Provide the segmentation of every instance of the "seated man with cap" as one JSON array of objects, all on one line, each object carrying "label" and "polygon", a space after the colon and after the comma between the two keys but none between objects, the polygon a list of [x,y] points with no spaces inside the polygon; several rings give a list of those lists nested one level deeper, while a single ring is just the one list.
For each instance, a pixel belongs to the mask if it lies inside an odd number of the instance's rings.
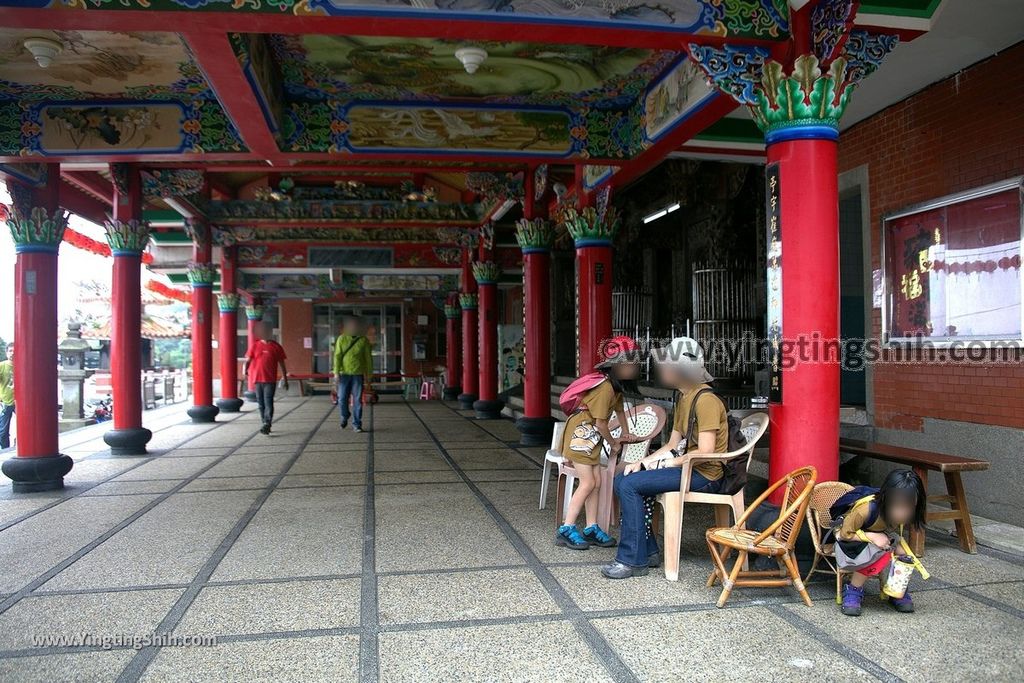
[{"label": "seated man with cap", "polygon": [[[657,567],[660,563],[659,549],[645,511],[645,500],[661,493],[680,490],[681,466],[687,457],[700,453],[728,453],[729,428],[726,407],[707,385],[714,379],[705,371],[703,351],[695,340],[680,336],[655,353],[659,383],[679,391],[679,397],[674,410],[672,434],[667,443],[642,461],[629,464],[616,478],[614,484],[621,508],[621,535],[615,561],[603,567],[602,574],[608,578],[617,579],[646,575],[649,567]],[[724,472],[719,462],[697,463],[693,468],[690,485],[690,491],[713,493],[718,492]]]}]

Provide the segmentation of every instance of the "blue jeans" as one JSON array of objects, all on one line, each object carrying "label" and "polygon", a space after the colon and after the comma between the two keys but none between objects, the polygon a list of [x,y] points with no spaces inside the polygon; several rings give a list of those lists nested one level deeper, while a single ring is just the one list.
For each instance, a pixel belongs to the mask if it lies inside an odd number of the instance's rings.
[{"label": "blue jeans", "polygon": [[0,404],[0,449],[5,449],[10,447],[10,428],[15,410],[14,404],[8,405]]},{"label": "blue jeans", "polygon": [[364,377],[360,375],[350,375],[340,374],[338,380],[338,402],[342,425],[347,424],[350,416],[349,401],[350,396],[353,404],[352,411],[353,427],[361,428],[362,416],[362,398]]},{"label": "blue jeans", "polygon": [[[622,474],[617,475],[614,481],[614,489],[619,499],[621,514],[620,536],[616,560],[631,567],[646,567],[650,556],[660,551],[646,515],[645,500],[658,494],[680,490],[681,468],[673,467],[653,470],[644,470],[626,476]],[[691,475],[690,491],[715,493],[721,483],[716,480],[708,480],[694,469]]]}]

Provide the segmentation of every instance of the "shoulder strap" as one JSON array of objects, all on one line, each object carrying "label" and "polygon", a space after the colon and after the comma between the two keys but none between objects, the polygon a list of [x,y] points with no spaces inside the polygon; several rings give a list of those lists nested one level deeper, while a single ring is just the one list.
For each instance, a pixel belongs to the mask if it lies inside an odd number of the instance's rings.
[{"label": "shoulder strap", "polygon": [[360,336],[355,336],[352,340],[342,353],[341,357],[342,362],[346,356],[351,349],[357,344],[362,337]]},{"label": "shoulder strap", "polygon": [[683,441],[685,445],[686,450],[688,450],[690,445],[690,439],[693,433],[693,430],[696,424],[696,408],[699,397],[704,393],[713,392],[713,390],[709,388],[698,390],[692,401],[688,418],[687,427],[687,431]]}]

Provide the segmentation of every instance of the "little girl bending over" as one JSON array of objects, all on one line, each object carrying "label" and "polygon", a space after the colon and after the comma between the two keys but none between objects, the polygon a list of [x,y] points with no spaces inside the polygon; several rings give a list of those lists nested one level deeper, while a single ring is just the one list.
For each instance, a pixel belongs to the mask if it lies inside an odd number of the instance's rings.
[{"label": "little girl bending over", "polygon": [[[841,611],[847,616],[861,616],[865,582],[869,577],[876,576],[887,570],[893,557],[893,551],[901,546],[918,567],[922,569],[902,539],[903,526],[922,528],[925,522],[926,496],[922,480],[911,470],[895,470],[889,473],[880,489],[858,487],[841,497],[831,509],[836,536],[835,555],[840,569],[851,573],[849,582],[843,589]],[[914,607],[910,594],[906,591],[901,598],[889,598],[889,604],[899,612],[914,612]]]},{"label": "little girl bending over", "polygon": [[[636,342],[631,337],[615,337],[604,343],[601,350],[603,360],[594,367],[598,372],[587,375],[575,381],[563,396],[583,384],[577,405],[567,420],[561,450],[562,456],[572,461],[579,483],[571,498],[564,522],[556,533],[555,544],[577,550],[586,550],[590,545],[613,547],[617,543],[597,523],[601,476],[600,456],[607,443],[612,456],[617,455],[622,446],[609,432],[608,421],[614,411],[623,416],[623,392],[637,393],[636,382],[639,375],[639,354]],[[585,510],[587,527],[581,533],[575,523],[582,510]]]}]

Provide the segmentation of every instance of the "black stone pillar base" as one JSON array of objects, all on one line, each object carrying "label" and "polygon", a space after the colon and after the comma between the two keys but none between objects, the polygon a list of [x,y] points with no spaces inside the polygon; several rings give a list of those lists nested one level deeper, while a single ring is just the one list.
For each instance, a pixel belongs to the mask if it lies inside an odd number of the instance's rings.
[{"label": "black stone pillar base", "polygon": [[555,421],[551,416],[546,417],[521,417],[516,422],[516,428],[521,432],[520,441],[521,446],[549,446],[551,442],[551,438]]},{"label": "black stone pillar base", "polygon": [[478,398],[478,395],[465,393],[458,396],[458,400],[460,404],[460,409],[467,410],[473,409],[474,405]]},{"label": "black stone pillar base", "polygon": [[72,468],[75,462],[68,456],[63,454],[56,454],[51,456],[35,457],[13,457],[5,460],[0,468],[4,474],[12,480],[12,490],[16,493],[30,493],[63,489],[64,485],[63,478]]},{"label": "black stone pillar base", "polygon": [[476,419],[481,420],[489,420],[500,419],[501,413],[505,406],[504,401],[498,400],[478,400],[473,403],[473,408],[476,413]]},{"label": "black stone pillar base", "polygon": [[215,417],[219,414],[220,410],[217,406],[209,405],[195,405],[188,409],[187,413],[194,423],[210,423],[215,421]]},{"label": "black stone pillar base", "polygon": [[103,439],[111,449],[112,455],[143,455],[147,453],[146,446],[152,437],[152,432],[145,428],[129,428],[125,429],[113,429],[104,434]]},{"label": "black stone pillar base", "polygon": [[249,402],[257,402],[257,398],[255,392],[247,390],[242,392],[242,398]]},{"label": "black stone pillar base", "polygon": [[239,412],[244,402],[239,398],[220,398],[222,399],[217,399],[216,405],[222,413],[234,413]]},{"label": "black stone pillar base", "polygon": [[452,401],[457,400],[461,392],[461,386],[446,386],[443,392],[442,396],[443,400],[448,401]]}]

